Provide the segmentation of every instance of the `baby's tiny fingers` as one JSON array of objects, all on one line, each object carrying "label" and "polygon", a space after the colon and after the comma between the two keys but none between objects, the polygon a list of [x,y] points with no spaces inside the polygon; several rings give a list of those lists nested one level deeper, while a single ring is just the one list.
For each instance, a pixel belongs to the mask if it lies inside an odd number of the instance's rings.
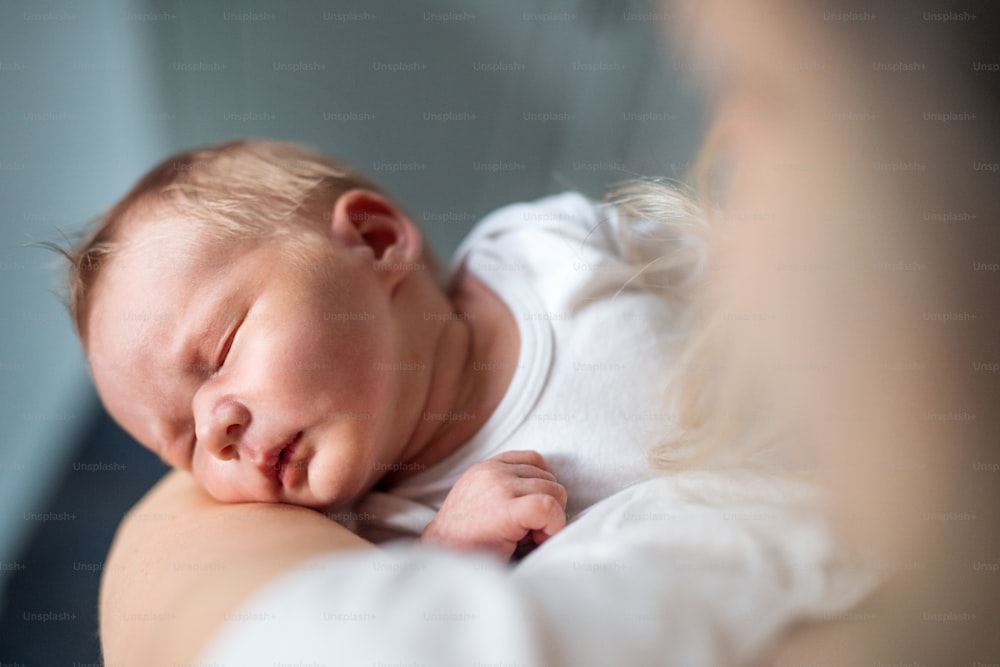
[{"label": "baby's tiny fingers", "polygon": [[548,470],[534,465],[526,464],[512,464],[513,471],[519,478],[530,479],[534,478],[548,480],[554,482],[558,481],[556,476]]},{"label": "baby's tiny fingers", "polygon": [[549,536],[556,535],[566,524],[566,516],[563,508],[553,496],[545,494],[522,496],[513,500],[509,508],[513,519],[524,529],[534,533],[540,531]]},{"label": "baby's tiny fingers", "polygon": [[504,452],[493,458],[504,463],[532,465],[547,471],[548,467],[542,455],[536,451],[532,450],[517,450]]},{"label": "baby's tiny fingers", "polygon": [[544,531],[536,530],[531,532],[530,538],[535,546],[540,546],[552,536],[547,534]]},{"label": "baby's tiny fingers", "polygon": [[513,486],[514,494],[518,497],[522,497],[534,495],[547,495],[553,497],[559,504],[561,508],[565,509],[568,499],[568,494],[564,486],[557,482],[538,478],[521,478],[516,480]]}]

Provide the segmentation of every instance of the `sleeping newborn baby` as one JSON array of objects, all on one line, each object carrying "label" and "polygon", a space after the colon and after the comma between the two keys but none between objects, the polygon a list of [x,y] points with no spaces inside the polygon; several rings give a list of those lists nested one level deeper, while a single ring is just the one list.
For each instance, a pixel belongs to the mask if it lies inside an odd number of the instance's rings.
[{"label": "sleeping newborn baby", "polygon": [[490,550],[508,559],[518,546],[542,542],[585,508],[616,491],[653,475],[645,453],[673,433],[665,396],[681,336],[678,303],[648,286],[641,269],[662,247],[643,255],[642,226],[574,193],[506,207],[482,220],[462,244],[446,277],[424,246],[420,230],[394,202],[352,169],[295,145],[266,141],[239,141],[177,154],[153,168],[71,252],[69,308],[103,404],[121,426],[170,465],[187,471],[220,502],[281,502],[317,508],[374,541],[409,535],[454,548]]}]

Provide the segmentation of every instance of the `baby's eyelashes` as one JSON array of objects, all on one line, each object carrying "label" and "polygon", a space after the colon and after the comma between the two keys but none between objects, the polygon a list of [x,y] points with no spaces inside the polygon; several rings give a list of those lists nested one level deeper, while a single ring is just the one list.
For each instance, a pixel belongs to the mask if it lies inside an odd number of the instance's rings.
[{"label": "baby's eyelashes", "polygon": [[234,328],[228,337],[224,340],[222,348],[218,356],[215,368],[215,372],[220,371],[227,359],[238,329],[238,327],[234,327]]},{"label": "baby's eyelashes", "polygon": [[219,372],[228,358],[237,336],[241,330],[243,324],[248,316],[246,312],[236,320],[229,333],[224,340],[221,348],[216,358],[216,365],[215,372]]}]

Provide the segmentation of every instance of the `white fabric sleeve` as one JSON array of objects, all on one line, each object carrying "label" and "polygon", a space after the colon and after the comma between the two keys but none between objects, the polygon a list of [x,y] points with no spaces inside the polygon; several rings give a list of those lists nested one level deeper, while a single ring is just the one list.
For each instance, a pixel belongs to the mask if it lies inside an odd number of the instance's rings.
[{"label": "white fabric sleeve", "polygon": [[794,503],[737,493],[722,483],[678,484],[676,480],[659,479],[633,487],[600,504],[511,570],[492,560],[416,547],[318,558],[269,584],[239,611],[231,615],[198,664],[253,665],[603,665],[737,665],[753,658],[794,621],[845,612],[871,590],[875,582],[870,570],[858,569],[840,554],[823,522]]}]

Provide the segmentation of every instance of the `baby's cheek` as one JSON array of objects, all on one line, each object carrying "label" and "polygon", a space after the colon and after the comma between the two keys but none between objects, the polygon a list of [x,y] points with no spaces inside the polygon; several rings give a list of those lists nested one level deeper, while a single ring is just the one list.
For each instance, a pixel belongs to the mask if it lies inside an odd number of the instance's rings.
[{"label": "baby's cheek", "polygon": [[355,501],[365,494],[383,473],[378,472],[371,440],[370,429],[357,416],[344,414],[335,419],[331,427],[322,430],[311,445],[314,449],[314,454],[308,465],[308,485],[309,499],[303,498],[303,503],[315,506],[344,506]]},{"label": "baby's cheek", "polygon": [[[293,377],[290,382],[301,395],[313,396],[328,395],[333,401],[333,408],[344,409],[347,405],[359,410],[365,401],[397,370],[393,365],[394,360],[383,323],[378,321],[371,311],[330,313],[331,320],[324,322],[325,335],[317,339],[304,341],[294,345]],[[374,318],[370,319],[333,319],[337,318]]]}]

